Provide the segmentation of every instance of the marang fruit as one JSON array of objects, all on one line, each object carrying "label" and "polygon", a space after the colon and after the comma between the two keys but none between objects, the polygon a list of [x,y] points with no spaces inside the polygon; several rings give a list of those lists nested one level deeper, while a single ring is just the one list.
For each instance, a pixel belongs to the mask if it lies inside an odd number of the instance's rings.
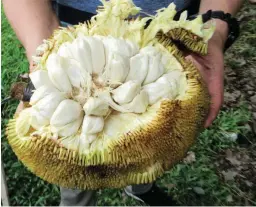
[{"label": "marang fruit", "polygon": [[[156,15],[142,18],[136,17],[130,21],[125,19],[140,12],[140,8],[136,7],[131,0],[114,0],[108,1],[102,0],[103,6],[98,9],[97,14],[90,22],[56,30],[51,38],[47,39],[37,50],[35,60],[35,70],[30,74],[30,78],[35,88],[28,107],[9,122],[7,129],[7,135],[9,142],[19,159],[34,173],[47,181],[64,187],[86,189],[93,189],[111,187],[121,187],[132,184],[138,184],[152,182],[166,170],[183,158],[203,125],[203,121],[209,106],[209,96],[206,88],[197,69],[190,63],[186,61],[182,53],[175,44],[175,40],[180,40],[187,48],[200,54],[207,54],[207,43],[214,31],[214,24],[202,22],[201,16],[191,21],[187,21],[187,12],[183,12],[179,21],[172,20],[176,13],[174,4],[170,4],[167,8],[158,10]],[[151,20],[150,24],[145,28],[147,21]],[[199,38],[190,38],[195,36]]]}]

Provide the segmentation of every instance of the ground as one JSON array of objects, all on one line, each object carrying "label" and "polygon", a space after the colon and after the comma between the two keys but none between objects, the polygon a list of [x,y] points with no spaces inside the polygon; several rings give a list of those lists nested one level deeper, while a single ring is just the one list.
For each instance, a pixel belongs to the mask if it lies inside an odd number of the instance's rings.
[{"label": "ground", "polygon": [[[218,118],[214,123],[212,127],[202,132],[198,138],[197,142],[191,149],[184,161],[177,165],[171,170],[165,173],[165,175],[157,180],[157,184],[163,188],[175,198],[180,205],[256,205],[256,140],[255,136],[256,130],[256,68],[255,70],[256,60],[255,56],[256,50],[256,10],[254,5],[246,3],[238,17],[241,22],[241,35],[238,41],[226,52],[225,59],[225,103],[221,112]],[[29,172],[17,159],[7,142],[4,133],[4,129],[6,124],[13,114],[17,105],[17,101],[10,101],[9,103],[2,106],[1,134],[2,142],[2,159],[6,173],[11,205],[18,205],[23,206],[30,205],[34,205],[59,205],[59,187],[46,183]],[[2,93],[1,98],[7,97],[12,82],[16,80],[17,75],[27,72],[28,68],[28,63],[25,56],[24,50],[14,34],[7,21],[3,11],[1,12],[2,22],[2,83],[1,87]],[[122,190],[112,189],[106,189],[98,192],[98,205],[141,205],[141,204],[127,197]]]}]

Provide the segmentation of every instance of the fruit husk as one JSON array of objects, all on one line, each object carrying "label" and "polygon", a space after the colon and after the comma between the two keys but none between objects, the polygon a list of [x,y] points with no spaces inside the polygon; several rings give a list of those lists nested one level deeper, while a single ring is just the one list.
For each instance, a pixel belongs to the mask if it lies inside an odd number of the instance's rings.
[{"label": "fruit husk", "polygon": [[133,184],[147,183],[152,182],[184,157],[189,148],[194,142],[197,135],[201,131],[205,115],[207,114],[209,106],[209,95],[200,75],[192,63],[186,61],[175,45],[164,34],[158,34],[157,39],[164,47],[178,59],[187,75],[188,87],[185,97],[181,100],[163,100],[153,120],[148,123],[144,128],[139,128],[114,139],[110,144],[100,151],[93,151],[86,155],[82,155],[77,151],[69,150],[62,146],[56,141],[47,137],[38,136],[34,135],[27,138],[22,139],[16,134],[15,127],[15,119],[10,120],[6,131],[8,140],[17,157],[35,174],[48,182],[69,188],[89,189],[110,188],[118,188]]}]

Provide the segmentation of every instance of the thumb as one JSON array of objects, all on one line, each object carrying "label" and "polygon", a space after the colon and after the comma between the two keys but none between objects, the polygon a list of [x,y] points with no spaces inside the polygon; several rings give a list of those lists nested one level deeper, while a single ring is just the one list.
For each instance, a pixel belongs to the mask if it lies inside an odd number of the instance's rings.
[{"label": "thumb", "polygon": [[216,94],[211,96],[211,103],[207,118],[206,118],[204,126],[206,128],[208,128],[216,118],[221,108],[223,102],[223,98],[221,94]]}]

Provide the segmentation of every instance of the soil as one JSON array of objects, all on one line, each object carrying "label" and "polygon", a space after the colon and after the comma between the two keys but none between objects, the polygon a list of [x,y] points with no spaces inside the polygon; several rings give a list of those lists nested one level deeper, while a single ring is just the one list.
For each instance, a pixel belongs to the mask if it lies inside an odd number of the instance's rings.
[{"label": "soil", "polygon": [[[256,19],[255,12],[251,12],[255,6],[251,4],[247,4],[242,10],[238,17],[241,23],[241,34],[240,38],[237,42],[225,55],[225,60],[226,64],[225,69],[225,81],[224,104],[223,106],[224,110],[231,107],[233,108],[239,106],[243,101],[247,104],[252,116],[250,122],[245,123],[250,133],[249,133],[248,137],[243,137],[242,135],[238,135],[239,144],[238,148],[228,149],[220,154],[219,157],[215,163],[221,178],[227,182],[234,179],[239,187],[234,193],[244,198],[245,205],[251,205],[254,199],[254,203],[256,199],[255,191],[256,193],[256,57],[255,59],[256,48],[255,43],[250,44],[250,41],[256,42],[255,30]],[[253,52],[250,56],[245,54],[247,53],[239,52],[240,48],[244,47],[248,42],[249,50]],[[252,21],[253,21],[254,26],[249,33],[243,31],[243,28],[251,28]]]}]

